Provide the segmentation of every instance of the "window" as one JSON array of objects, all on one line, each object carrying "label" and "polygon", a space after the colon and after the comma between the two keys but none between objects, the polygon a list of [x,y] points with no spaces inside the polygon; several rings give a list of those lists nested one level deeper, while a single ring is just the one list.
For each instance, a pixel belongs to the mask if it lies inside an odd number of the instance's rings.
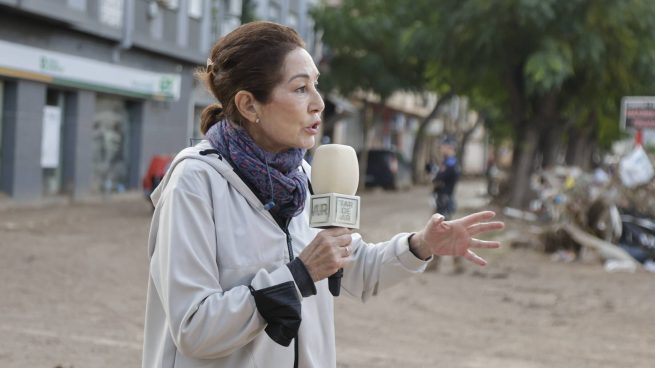
[{"label": "window", "polygon": [[202,17],[203,8],[204,2],[203,0],[188,0],[188,16],[192,18],[199,19]]},{"label": "window", "polygon": [[215,3],[215,7],[211,12],[217,16],[214,19],[215,32],[218,32],[218,37],[223,36],[235,29],[241,24],[241,2],[233,0],[223,0]]},{"label": "window", "polygon": [[105,24],[115,28],[119,28],[122,27],[123,19],[123,12],[124,0],[101,0],[100,3],[99,13],[100,21]]}]

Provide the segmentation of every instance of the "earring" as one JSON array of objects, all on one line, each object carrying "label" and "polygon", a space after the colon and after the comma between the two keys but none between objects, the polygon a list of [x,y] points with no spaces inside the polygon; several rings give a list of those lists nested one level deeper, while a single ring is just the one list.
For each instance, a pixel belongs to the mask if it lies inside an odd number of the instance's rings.
[{"label": "earring", "polygon": [[257,117],[255,123],[258,124],[260,123],[260,121],[259,117]]}]

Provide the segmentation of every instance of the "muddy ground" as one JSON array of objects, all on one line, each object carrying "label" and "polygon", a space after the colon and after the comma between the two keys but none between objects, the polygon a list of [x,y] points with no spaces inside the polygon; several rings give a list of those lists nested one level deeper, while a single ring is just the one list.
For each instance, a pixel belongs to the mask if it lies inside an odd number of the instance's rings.
[{"label": "muddy ground", "polygon": [[[655,367],[655,275],[643,271],[635,273],[607,273],[598,263],[558,263],[532,248],[511,249],[508,238],[523,238],[527,224],[508,221],[508,229],[499,235],[506,243],[501,250],[483,252],[490,264],[483,268],[468,264],[464,273],[454,274],[450,259],[444,259],[438,270],[424,274],[384,292],[377,298],[364,303],[341,296],[336,303],[338,367],[475,367],[504,368],[587,367]],[[105,199],[97,198],[73,205],[55,201],[18,205],[5,201],[0,203],[0,367],[76,367],[138,367],[140,363],[147,272],[146,245],[150,208],[137,192]],[[409,191],[393,193],[374,191],[362,195],[362,233],[368,241],[380,241],[399,231],[419,229],[430,214],[428,188],[418,187]],[[466,213],[485,205],[480,182],[470,181],[462,184],[458,192],[461,213]]]}]

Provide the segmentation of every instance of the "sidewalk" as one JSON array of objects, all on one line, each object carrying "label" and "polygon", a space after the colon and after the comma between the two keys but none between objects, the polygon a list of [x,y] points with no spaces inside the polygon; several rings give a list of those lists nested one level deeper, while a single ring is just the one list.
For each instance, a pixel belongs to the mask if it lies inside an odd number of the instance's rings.
[{"label": "sidewalk", "polygon": [[0,212],[15,209],[33,209],[35,210],[54,207],[58,207],[74,205],[102,205],[112,201],[130,201],[144,199],[143,192],[136,190],[132,190],[120,193],[100,194],[91,194],[78,198],[74,199],[70,196],[64,195],[57,195],[45,196],[38,199],[23,201],[18,201],[0,193]]}]

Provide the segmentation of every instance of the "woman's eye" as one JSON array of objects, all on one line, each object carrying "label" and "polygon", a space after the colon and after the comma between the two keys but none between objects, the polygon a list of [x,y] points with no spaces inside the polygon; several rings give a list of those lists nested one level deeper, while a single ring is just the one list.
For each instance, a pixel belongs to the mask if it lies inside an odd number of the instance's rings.
[{"label": "woman's eye", "polygon": [[297,88],[295,91],[299,93],[304,93],[306,91],[306,87],[304,86]]}]

